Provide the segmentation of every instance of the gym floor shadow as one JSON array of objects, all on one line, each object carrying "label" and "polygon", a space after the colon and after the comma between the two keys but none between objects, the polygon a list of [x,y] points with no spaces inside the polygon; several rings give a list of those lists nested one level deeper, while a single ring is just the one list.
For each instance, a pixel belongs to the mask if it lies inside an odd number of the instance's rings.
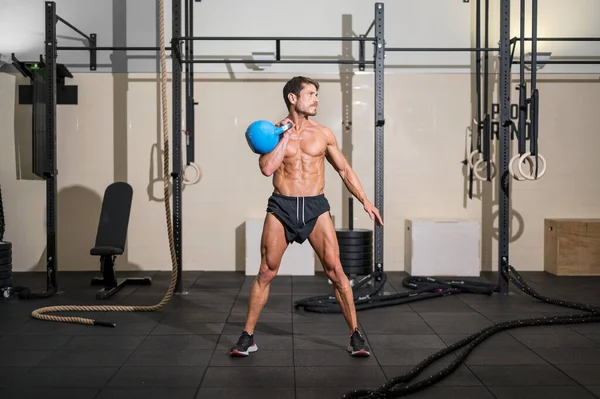
[{"label": "gym floor shadow", "polygon": [[[100,262],[98,257],[90,255],[90,249],[94,247],[102,203],[102,196],[96,192],[84,186],[75,185],[61,189],[58,193],[57,200],[57,245],[58,273],[65,271],[97,271],[100,277]],[[130,262],[128,258],[127,245],[123,254],[116,259],[116,270],[136,271],[140,270],[139,265]],[[36,271],[46,271],[46,248],[41,255],[37,265],[32,269]],[[44,217],[44,230],[46,221]]]}]

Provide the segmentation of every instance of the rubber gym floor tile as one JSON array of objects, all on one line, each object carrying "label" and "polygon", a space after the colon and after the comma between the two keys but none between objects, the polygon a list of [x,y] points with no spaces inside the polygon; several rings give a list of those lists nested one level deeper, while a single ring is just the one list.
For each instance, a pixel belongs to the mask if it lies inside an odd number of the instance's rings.
[{"label": "rubber gym floor tile", "polygon": [[[334,322],[339,323],[346,324],[345,319],[342,313],[321,313],[309,312],[299,308],[294,310],[292,314],[292,321],[295,323],[301,323],[308,322],[306,323],[319,322]],[[361,314],[359,312],[358,318],[360,324]]]},{"label": "rubber gym floor tile", "polygon": [[596,322],[597,323],[579,324],[573,324],[567,325],[567,327],[577,332],[585,335],[596,334],[600,334],[600,323]]},{"label": "rubber gym floor tile", "polygon": [[27,372],[31,367],[23,366],[0,366],[0,394],[4,389],[12,387],[24,387],[28,385],[28,379],[25,377]]},{"label": "rubber gym floor tile", "polygon": [[404,311],[393,311],[386,313],[384,312],[385,308],[374,309],[374,312],[367,311],[358,313],[358,319],[364,330],[367,335],[372,334],[433,334],[434,332],[422,317],[417,313],[413,311],[408,312]]},{"label": "rubber gym floor tile", "polygon": [[372,349],[376,350],[397,349],[435,348],[438,349],[442,349],[446,347],[446,343],[439,338],[439,336],[432,334],[425,334],[421,335],[417,334],[379,335],[381,334],[368,334],[368,340]]},{"label": "rubber gym floor tile", "polygon": [[320,349],[316,350],[312,349],[305,349],[299,350],[297,349],[293,351],[293,362],[295,367],[317,367],[338,366],[353,367],[357,369],[360,369],[364,367],[378,367],[378,360],[375,356],[355,358],[351,356],[344,348],[324,350]]},{"label": "rubber gym floor tile", "polygon": [[[487,325],[517,318],[539,317],[546,313],[565,313],[563,308],[544,304],[519,292],[507,296],[462,294],[358,312],[359,326],[372,349],[373,357],[353,359],[347,352],[348,328],[342,313],[322,314],[293,308],[294,301],[312,296],[334,293],[324,275],[297,277],[281,276],[271,287],[278,292],[268,299],[287,310],[262,312],[255,336],[260,350],[246,358],[230,358],[228,354],[244,327],[246,308],[233,309],[246,301],[253,278],[239,273],[193,273],[183,279],[187,295],[174,296],[166,307],[157,312],[73,312],[67,314],[116,321],[117,328],[104,328],[77,324],[45,322],[31,318],[31,310],[53,304],[99,304],[95,297],[97,287],[89,287],[89,278],[98,273],[72,274],[60,285],[65,294],[38,301],[11,300],[0,302],[0,350],[0,398],[46,397],[110,399],[161,398],[178,399],[236,397],[252,398],[255,392],[262,398],[336,398],[353,389],[375,389],[389,379],[403,374],[430,355]],[[412,394],[410,398],[489,398],[514,393],[516,397],[578,398],[600,396],[597,380],[600,373],[600,323],[588,324],[527,327],[498,333],[477,346],[455,372],[426,390]],[[598,305],[596,284],[533,273],[532,277],[539,292]],[[156,277],[152,286],[123,291],[102,304],[137,303],[163,297],[169,281],[168,273],[141,273]],[[440,370],[455,358],[457,351],[428,367],[412,381],[419,381]],[[389,286],[408,292],[401,284],[404,273],[390,272],[388,276]],[[38,274],[24,273],[42,290],[45,281]],[[578,310],[567,309],[566,313],[584,313]]]},{"label": "rubber gym floor tile", "polygon": [[341,335],[346,334],[349,340],[350,333],[348,325],[346,322],[334,321],[317,321],[313,322],[301,322],[293,323],[293,331],[294,335],[305,335],[318,336],[324,333],[336,335]]},{"label": "rubber gym floor tile", "polygon": [[595,342],[600,343],[600,334],[586,334],[583,336],[585,336],[590,339],[594,340]]},{"label": "rubber gym floor tile", "polygon": [[173,309],[167,313],[161,318],[161,322],[169,323],[174,322],[199,322],[222,323],[226,322],[229,316],[229,311],[213,311],[213,310],[202,312],[188,312],[184,309]]},{"label": "rubber gym floor tile", "polygon": [[453,296],[434,298],[425,301],[421,301],[407,304],[410,308],[417,312],[473,312],[472,308],[457,297]]},{"label": "rubber gym floor tile", "polygon": [[267,399],[290,399],[295,397],[294,391],[294,387],[283,387],[275,388],[271,387],[251,388],[238,388],[225,388],[219,387],[215,388],[211,387],[203,387],[199,389],[195,399]]},{"label": "rubber gym floor tile", "polygon": [[32,387],[74,388],[103,388],[115,375],[119,369],[118,367],[53,367],[50,368],[46,367],[33,367],[28,370],[25,375],[27,382],[27,386]]},{"label": "rubber gym floor tile", "polygon": [[166,399],[195,399],[197,388],[179,388],[171,387],[167,388],[157,387],[151,388],[105,388],[93,399]]},{"label": "rubber gym floor tile", "polygon": [[11,350],[15,351],[20,350],[44,350],[48,351],[57,349],[64,345],[68,341],[74,337],[68,335],[56,336],[48,336],[41,340],[38,337],[29,335],[21,335],[13,334],[11,335],[5,335],[0,338],[0,350],[2,352]]},{"label": "rubber gym floor tile", "polygon": [[[291,312],[267,312],[265,313],[261,313],[260,318],[260,322],[278,322],[287,323],[292,322],[293,316]],[[232,312],[226,322],[233,323],[240,323],[245,322],[246,318],[246,312]]]},{"label": "rubber gym floor tile", "polygon": [[[487,339],[476,347],[468,356],[465,360],[465,364],[469,366],[474,365],[547,365],[546,361],[532,350],[528,348],[513,337],[505,332],[500,332]],[[440,335],[440,338],[450,345],[466,337],[462,335],[451,334],[453,335]],[[454,353],[460,353],[460,350]]]},{"label": "rubber gym floor tile", "polygon": [[595,348],[600,349],[600,343],[576,332],[571,330],[564,330],[564,331],[553,333],[538,334],[533,331],[516,337],[517,340],[532,349],[541,348]]},{"label": "rubber gym floor tile", "polygon": [[124,364],[132,354],[134,350],[87,350],[76,349],[72,350],[61,350],[52,352],[49,356],[45,357],[37,366],[42,367],[118,367]]},{"label": "rubber gym floor tile", "polygon": [[[415,349],[411,348],[412,349],[388,349],[372,350],[372,354],[376,357],[381,366],[395,366],[402,365],[400,366],[408,365],[413,366],[419,363],[429,356],[436,353],[441,349],[435,348],[419,348]],[[454,353],[450,353],[435,362],[435,363],[446,365],[453,361],[456,357]]]},{"label": "rubber gym floor tile", "polygon": [[[488,389],[484,387],[456,387],[436,386],[412,394],[408,397],[412,399],[437,399],[441,398],[448,399],[494,399],[495,397],[490,393]],[[531,397],[527,399],[536,399]]]},{"label": "rubber gym floor tile", "polygon": [[294,349],[299,350],[345,350],[345,349],[349,343],[349,334],[328,334],[326,335],[320,334],[314,335],[297,335],[293,337]]},{"label": "rubber gym floor tile", "polygon": [[596,399],[596,396],[582,386],[540,386],[518,387],[492,387],[494,386],[488,388],[497,399],[535,399],[539,398],[548,399],[562,399],[566,398],[571,399]]},{"label": "rubber gym floor tile", "polygon": [[436,312],[420,312],[419,314],[430,327],[438,334],[470,334],[475,333],[493,324],[490,320],[486,318],[482,315],[475,312],[456,313]]},{"label": "rubber gym floor tile", "polygon": [[91,335],[72,336],[69,341],[62,345],[60,349],[63,350],[124,350],[129,349],[133,350],[139,347],[146,338],[146,335],[132,335],[120,336],[116,335],[110,336],[103,335],[102,337]]},{"label": "rubber gym floor tile", "polygon": [[141,388],[159,387],[194,388],[199,386],[206,367],[121,367],[112,377],[105,387],[112,388],[124,387]]},{"label": "rubber gym floor tile", "polygon": [[129,367],[190,367],[207,366],[214,351],[212,350],[192,350],[188,349],[182,350],[160,350],[137,350],[127,359],[123,365]]},{"label": "rubber gym floor tile", "polygon": [[[293,336],[290,334],[283,335],[271,334],[264,334],[257,332],[255,334],[255,341],[260,351],[264,349],[267,350],[280,350],[293,349],[294,345]],[[215,355],[219,352],[223,354],[229,354],[230,349],[239,339],[241,332],[241,330],[236,333],[237,334],[221,335],[215,350]]]},{"label": "rubber gym floor tile", "polygon": [[533,350],[540,356],[549,362],[559,366],[564,365],[600,365],[600,348],[534,348]]},{"label": "rubber gym floor tile", "polygon": [[186,335],[178,334],[176,335],[153,335],[146,337],[137,349],[146,351],[147,350],[205,350],[214,349],[219,339],[219,335],[214,334],[212,335]]},{"label": "rubber gym floor tile", "polygon": [[209,366],[222,367],[279,367],[290,367],[294,366],[294,353],[292,349],[273,349],[265,347],[266,348],[250,354],[248,357],[233,357],[229,356],[229,350],[225,351],[220,350],[213,353],[210,361]]},{"label": "rubber gym floor tile", "polygon": [[326,280],[324,281],[319,280],[314,282],[298,282],[294,281],[292,285],[292,295],[300,296],[304,298],[313,297],[311,296],[329,295],[333,294],[333,286],[329,284]]},{"label": "rubber gym floor tile", "polygon": [[470,365],[469,368],[486,386],[510,386],[514,387],[519,386],[562,386],[577,385],[576,381],[569,377],[554,366],[548,365],[518,365],[496,366],[480,366]]},{"label": "rubber gym floor tile", "polygon": [[150,331],[148,333],[151,335],[172,335],[187,334],[210,335],[219,335],[223,330],[225,323],[188,322],[174,321],[170,322],[162,322]]},{"label": "rubber gym floor tile", "polygon": [[[345,387],[349,385],[353,385],[358,389],[371,389],[385,383],[385,376],[382,370],[379,366],[366,366],[358,368],[355,366],[340,366],[314,367],[295,367],[295,377],[296,387],[333,387],[331,386]],[[353,359],[357,361],[362,359]]]},{"label": "rubber gym floor tile", "polygon": [[[337,399],[342,398],[343,395],[356,389],[356,387],[350,386],[341,386],[339,387],[335,386],[333,387],[297,387],[295,391],[296,393],[295,399]],[[372,387],[367,387],[365,388],[373,389],[377,388],[377,385]],[[348,384],[352,383],[348,380]],[[362,390],[366,387],[361,387]]]},{"label": "rubber gym floor tile", "polygon": [[[545,317],[547,316],[540,312],[530,311],[516,311],[512,312],[497,312],[481,313],[486,319],[490,320],[493,324],[497,324],[509,321],[524,319],[532,319]],[[528,326],[526,327],[518,328],[509,330],[505,330],[510,332],[521,331],[526,331],[532,328]],[[558,326],[536,326],[533,330],[540,331],[546,328],[555,328]]]},{"label": "rubber gym floor tile", "polygon": [[3,399],[18,399],[33,398],[56,399],[97,399],[100,389],[96,388],[32,388],[25,387],[21,388],[15,388],[3,389],[1,394]]},{"label": "rubber gym floor tile", "polygon": [[239,367],[208,367],[204,376],[201,387],[216,387],[259,388],[267,387],[268,388],[294,387],[294,367],[247,367],[241,366]]},{"label": "rubber gym floor tile", "polygon": [[[269,298],[262,311],[262,313],[268,313],[273,312],[277,313],[286,312],[288,313],[292,311],[292,301],[290,295],[279,295],[277,296],[273,296]],[[248,307],[248,296],[240,295],[235,302],[231,312],[238,313],[242,313],[247,311]]]},{"label": "rubber gym floor tile", "polygon": [[62,335],[77,335],[83,330],[84,326],[80,324],[44,322],[40,322],[39,320],[32,320],[31,315],[29,320],[13,331],[9,332],[9,334],[22,335],[36,335],[41,341],[43,338],[38,336],[53,335],[51,336]]},{"label": "rubber gym floor tile", "polygon": [[[445,378],[433,384],[433,386],[449,386],[458,387],[479,386],[483,386],[482,382],[477,377],[466,365],[460,365],[454,372]],[[388,380],[405,374],[415,367],[411,365],[405,365],[403,366],[383,366],[383,370]],[[415,383],[424,380],[437,373],[447,365],[439,363],[434,363],[425,369],[412,380],[408,383]]]},{"label": "rubber gym floor tile", "polygon": [[[268,335],[292,335],[293,331],[293,323],[289,322],[264,322],[261,320],[255,325],[255,335],[259,336]],[[227,335],[236,335],[239,337],[245,327],[245,322],[241,321],[239,322],[227,322],[223,329],[222,334]]]},{"label": "rubber gym floor tile", "polygon": [[[598,386],[586,386],[585,388],[590,392],[595,395],[599,398],[600,398],[600,385],[596,385]],[[597,381],[596,383],[598,383]]]},{"label": "rubber gym floor tile", "polygon": [[42,362],[47,357],[51,355],[53,351],[31,350],[2,350],[2,354],[0,357],[0,367],[4,368],[9,367],[28,367],[35,366]]},{"label": "rubber gym floor tile", "polygon": [[113,328],[99,328],[95,326],[86,326],[77,334],[80,336],[110,336],[147,335],[157,328],[160,323],[155,321],[139,322],[115,321],[117,327]]},{"label": "rubber gym floor tile", "polygon": [[182,321],[164,321],[157,324],[152,330],[148,332],[151,335],[177,335],[181,334],[216,335],[220,335],[226,323],[211,323],[196,321],[192,322]]}]

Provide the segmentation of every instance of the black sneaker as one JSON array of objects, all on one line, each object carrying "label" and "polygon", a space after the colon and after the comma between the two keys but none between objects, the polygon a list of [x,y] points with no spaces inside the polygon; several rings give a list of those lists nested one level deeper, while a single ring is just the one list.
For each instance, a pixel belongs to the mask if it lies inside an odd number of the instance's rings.
[{"label": "black sneaker", "polygon": [[358,357],[365,357],[370,356],[370,349],[367,344],[365,340],[356,328],[350,337],[350,342],[347,349],[351,356]]},{"label": "black sneaker", "polygon": [[253,335],[248,334],[246,331],[243,331],[236,345],[232,347],[230,352],[230,356],[239,357],[243,357],[248,356],[250,352],[254,352],[258,350],[257,346],[254,342]]}]

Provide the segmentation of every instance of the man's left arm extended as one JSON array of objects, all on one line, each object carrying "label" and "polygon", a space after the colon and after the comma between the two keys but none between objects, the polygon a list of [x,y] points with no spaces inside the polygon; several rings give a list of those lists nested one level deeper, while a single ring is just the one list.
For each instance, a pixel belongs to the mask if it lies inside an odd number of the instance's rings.
[{"label": "man's left arm extended", "polygon": [[327,136],[328,140],[326,153],[326,157],[330,164],[336,169],[345,185],[352,195],[354,195],[361,203],[364,207],[365,211],[368,213],[372,220],[376,220],[380,225],[384,225],[378,210],[368,199],[361,184],[357,175],[337,145],[337,140],[334,134],[327,128]]}]

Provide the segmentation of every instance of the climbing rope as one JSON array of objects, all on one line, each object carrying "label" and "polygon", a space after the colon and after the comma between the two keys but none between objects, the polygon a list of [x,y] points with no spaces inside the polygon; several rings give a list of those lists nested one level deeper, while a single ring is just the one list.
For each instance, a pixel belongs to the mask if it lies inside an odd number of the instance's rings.
[{"label": "climbing rope", "polygon": [[113,312],[148,312],[157,311],[164,307],[172,297],[178,276],[172,224],[170,201],[171,194],[169,180],[169,136],[168,125],[166,52],[164,40],[164,0],[159,0],[160,34],[161,80],[161,96],[164,148],[163,154],[164,164],[163,170],[164,186],[164,200],[170,252],[172,265],[172,271],[171,280],[167,292],[161,301],[155,305],[145,306],[121,306],[117,305],[93,306],[81,306],[67,305],[44,307],[33,311],[31,316],[37,319],[50,321],[114,327],[117,325],[113,322],[79,317],[69,317],[50,315],[44,314],[51,312],[71,312],[76,311]]}]

